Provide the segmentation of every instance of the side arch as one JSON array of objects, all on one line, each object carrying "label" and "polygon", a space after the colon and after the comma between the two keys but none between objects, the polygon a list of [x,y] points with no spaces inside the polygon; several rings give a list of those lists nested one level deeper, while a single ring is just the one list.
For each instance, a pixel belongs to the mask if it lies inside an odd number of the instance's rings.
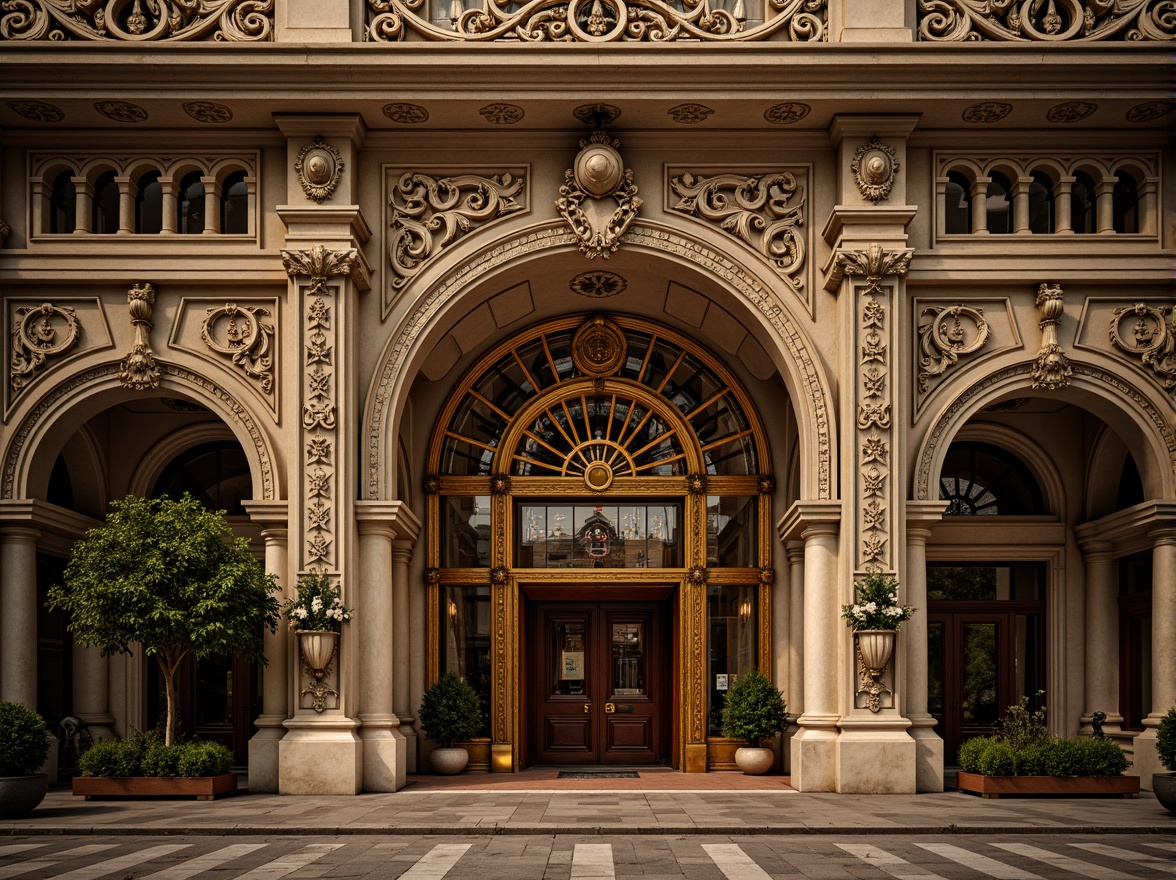
[{"label": "side arch", "polygon": [[965,422],[950,441],[980,441],[993,444],[1017,455],[1029,468],[1042,491],[1046,510],[1050,514],[1065,520],[1065,494],[1062,481],[1055,465],[1048,455],[1033,439],[1007,426],[998,424]]},{"label": "side arch", "polygon": [[[777,343],[783,355],[776,364],[793,399],[801,434],[801,473],[813,475],[802,488],[803,497],[830,499],[835,497],[836,454],[834,408],[830,381],[814,355],[815,347],[772,290],[774,285],[727,255],[682,231],[651,223],[634,223],[622,240],[630,248],[688,262],[709,275],[738,299]],[[548,222],[521,232],[506,241],[493,242],[457,266],[446,267],[422,293],[390,339],[382,353],[365,402],[364,421],[365,452],[360,494],[369,501],[392,496],[391,479],[395,462],[391,461],[400,415],[413,377],[408,366],[427,348],[431,323],[467,290],[499,268],[531,255],[562,249],[574,254],[577,240],[571,232],[556,222]]]}]

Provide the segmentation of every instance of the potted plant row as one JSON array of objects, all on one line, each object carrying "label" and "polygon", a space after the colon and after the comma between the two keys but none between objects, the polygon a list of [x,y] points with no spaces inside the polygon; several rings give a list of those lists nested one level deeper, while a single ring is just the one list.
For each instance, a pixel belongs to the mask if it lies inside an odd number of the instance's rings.
[{"label": "potted plant row", "polygon": [[975,793],[987,798],[1009,795],[1097,795],[1132,796],[1140,791],[1139,777],[1122,775],[1130,763],[1122,750],[1111,740],[1091,737],[1066,739],[1052,738],[1045,726],[1045,707],[1030,712],[1026,695],[1016,705],[1008,707],[996,736],[974,738],[964,743],[959,750],[958,790]]},{"label": "potted plant row", "polygon": [[770,771],[775,759],[774,752],[767,744],[769,739],[785,729],[787,723],[785,702],[780,692],[764,674],[754,668],[739,678],[725,695],[721,718],[723,731],[726,736],[747,741],[749,745],[735,750],[735,762],[746,775],[761,775]]},{"label": "potted plant row", "polygon": [[48,777],[38,771],[44,764],[48,755],[49,743],[46,727],[40,715],[20,703],[0,701],[0,819],[14,818],[32,811],[45,797],[48,787]]},{"label": "potted plant row", "polygon": [[85,795],[86,800],[96,797],[140,796],[193,796],[202,801],[237,790],[237,774],[230,772],[233,754],[220,743],[204,741],[164,745],[156,733],[139,733],[129,739],[117,741],[99,741],[80,757],[79,765],[82,775],[72,780],[73,795]]}]

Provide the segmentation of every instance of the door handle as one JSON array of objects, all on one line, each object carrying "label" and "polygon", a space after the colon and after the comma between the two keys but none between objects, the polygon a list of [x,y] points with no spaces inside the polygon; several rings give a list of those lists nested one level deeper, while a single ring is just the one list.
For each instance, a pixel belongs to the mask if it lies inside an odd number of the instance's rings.
[{"label": "door handle", "polygon": [[605,705],[604,710],[606,714],[611,714],[615,713],[616,709],[615,704],[608,702]]},{"label": "door handle", "polygon": [[583,705],[583,710],[585,714],[590,714],[591,710],[591,706],[588,702]]}]

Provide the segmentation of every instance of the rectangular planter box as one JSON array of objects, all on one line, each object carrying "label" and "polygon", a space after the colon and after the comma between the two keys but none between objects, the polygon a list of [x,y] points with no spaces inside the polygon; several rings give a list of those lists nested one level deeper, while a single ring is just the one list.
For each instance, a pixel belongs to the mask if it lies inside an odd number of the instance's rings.
[{"label": "rectangular planter box", "polygon": [[957,775],[957,789],[962,792],[971,792],[987,798],[1016,795],[1108,796],[1121,797],[1132,797],[1140,792],[1140,780],[1138,776],[1073,777],[1025,776],[994,777],[960,771]]},{"label": "rectangular planter box", "polygon": [[206,777],[122,777],[108,778],[79,776],[72,779],[72,794],[84,796],[87,801],[95,797],[194,797],[198,800],[212,800],[217,796],[237,791],[238,778],[235,772]]}]

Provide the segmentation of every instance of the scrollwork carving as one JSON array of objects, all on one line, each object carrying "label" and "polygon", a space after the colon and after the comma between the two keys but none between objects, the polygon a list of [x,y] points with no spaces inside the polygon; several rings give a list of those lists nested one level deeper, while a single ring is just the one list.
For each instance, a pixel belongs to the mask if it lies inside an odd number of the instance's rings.
[{"label": "scrollwork carving", "polygon": [[1176,25],[1169,0],[1048,0],[1044,3],[1040,0],[918,0],[919,39],[927,41],[1120,41],[1170,40],[1176,37]]},{"label": "scrollwork carving", "polygon": [[806,254],[803,234],[799,231],[805,220],[806,193],[792,173],[784,171],[748,176],[729,173],[708,177],[696,177],[688,172],[670,180],[670,190],[680,198],[670,209],[701,219],[746,242],[768,259],[780,274],[792,277],[799,287]]},{"label": "scrollwork carving", "polygon": [[[927,308],[923,310],[922,317],[930,316],[931,320],[919,326],[920,348],[922,353],[919,360],[918,384],[921,393],[927,393],[930,378],[943,374],[963,356],[979,350],[988,339],[990,330],[981,310],[961,305],[955,305],[941,309]],[[971,324],[970,332],[965,326],[965,320]]]},{"label": "scrollwork carving", "polygon": [[238,42],[271,41],[273,30],[273,0],[140,0],[103,0],[81,3],[70,0],[17,0],[3,5],[3,15],[0,19],[0,39],[11,40],[170,42],[211,40]]},{"label": "scrollwork carving", "polygon": [[580,150],[571,169],[567,170],[555,204],[558,212],[579,240],[579,249],[590,259],[599,256],[607,258],[618,249],[621,237],[635,218],[643,202],[638,196],[632,171],[624,167],[618,148],[621,144],[598,129],[586,140],[580,140]]},{"label": "scrollwork carving", "polygon": [[269,394],[273,391],[272,355],[271,349],[275,331],[271,325],[263,321],[262,317],[270,314],[267,309],[256,307],[241,307],[236,304],[226,304],[222,306],[208,309],[201,328],[201,337],[211,350],[228,358],[249,377],[258,380],[264,393]]},{"label": "scrollwork carving", "polygon": [[437,177],[409,172],[402,175],[389,194],[388,200],[391,208],[389,256],[395,276],[392,280],[393,289],[403,288],[419,273],[427,262],[463,235],[484,224],[525,208],[516,198],[524,191],[525,175],[506,173],[490,177],[468,174],[449,177]]},{"label": "scrollwork carving", "polygon": [[[1124,353],[1140,356],[1142,365],[1154,371],[1166,392],[1176,392],[1176,308],[1170,323],[1166,317],[1167,309],[1163,307],[1152,307],[1140,302],[1131,307],[1115,308],[1108,330],[1110,342]],[[1130,334],[1130,341],[1123,336],[1122,323],[1134,319]]]},{"label": "scrollwork carving", "polygon": [[1058,341],[1057,328],[1063,309],[1063,292],[1061,286],[1041,283],[1035,303],[1041,317],[1039,324],[1042,334],[1042,343],[1034,362],[1032,373],[1032,387],[1056,390],[1069,386],[1072,373],[1071,364]]},{"label": "scrollwork carving", "polygon": [[151,284],[134,285],[128,292],[128,307],[135,336],[135,342],[121,363],[119,378],[122,385],[137,390],[153,389],[158,387],[160,380],[160,373],[154,354],[149,344],[149,333],[153,326],[151,319],[155,300],[155,292]]},{"label": "scrollwork carving", "polygon": [[49,358],[61,356],[76,346],[81,334],[81,330],[74,308],[62,307],[47,302],[37,306],[16,308],[12,337],[12,350],[10,362],[10,383],[13,393],[18,392],[26,386]]},{"label": "scrollwork carving", "polygon": [[682,7],[659,0],[500,0],[478,4],[466,10],[463,0],[453,0],[448,27],[428,19],[425,0],[367,0],[367,25],[363,38],[368,41],[400,41],[416,37],[437,41],[485,42],[504,40],[531,42],[647,42],[660,43],[678,40],[722,41],[752,41],[770,38],[809,42],[826,40],[826,0],[765,0],[765,21],[748,29],[741,2],[730,12],[706,0],[688,0]]}]

